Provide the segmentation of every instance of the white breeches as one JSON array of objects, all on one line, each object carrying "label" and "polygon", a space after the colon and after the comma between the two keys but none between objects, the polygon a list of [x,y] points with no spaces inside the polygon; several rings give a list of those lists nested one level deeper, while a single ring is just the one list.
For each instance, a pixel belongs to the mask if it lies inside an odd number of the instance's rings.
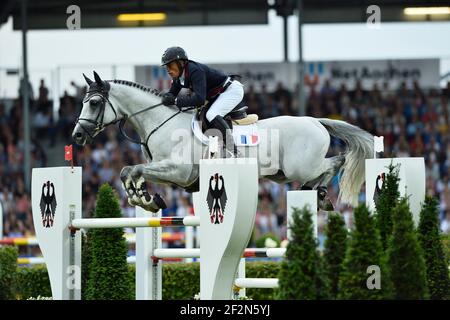
[{"label": "white breeches", "polygon": [[243,86],[238,80],[234,80],[231,84],[226,90],[225,92],[221,93],[214,103],[210,107],[206,114],[207,121],[212,121],[217,115],[224,116],[228,113],[239,104],[242,100],[244,95],[244,91]]}]

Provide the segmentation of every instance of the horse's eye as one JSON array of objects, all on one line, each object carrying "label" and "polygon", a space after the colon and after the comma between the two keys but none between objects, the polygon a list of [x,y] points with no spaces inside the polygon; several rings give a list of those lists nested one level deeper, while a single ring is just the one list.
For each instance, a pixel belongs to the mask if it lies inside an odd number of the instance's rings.
[{"label": "horse's eye", "polygon": [[98,100],[91,100],[90,103],[90,105],[95,106],[98,104]]}]

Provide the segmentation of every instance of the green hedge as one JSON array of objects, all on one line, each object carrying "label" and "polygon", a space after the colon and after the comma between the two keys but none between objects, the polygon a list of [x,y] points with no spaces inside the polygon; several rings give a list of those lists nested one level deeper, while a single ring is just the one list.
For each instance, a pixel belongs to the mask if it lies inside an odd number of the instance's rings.
[{"label": "green hedge", "polygon": [[[200,267],[199,263],[196,262],[192,263],[165,263],[163,266],[163,283],[162,300],[189,300],[194,299],[194,296],[199,293],[200,289],[199,281],[200,275]],[[133,284],[135,284],[135,266],[130,264],[130,271],[133,276]]]},{"label": "green hedge", "polygon": [[31,297],[35,298],[39,296],[44,297],[52,297],[49,278],[47,270],[45,265],[37,265],[32,267],[19,267],[17,270],[17,274],[16,299],[27,299]]},{"label": "green hedge", "polygon": [[14,299],[14,294],[15,278],[17,266],[16,262],[18,255],[18,251],[17,247],[0,247],[0,300],[5,300]]},{"label": "green hedge", "polygon": [[[163,267],[163,289],[162,296],[164,300],[192,300],[194,296],[200,292],[200,285],[199,281],[200,267],[198,262],[188,264],[184,263],[165,263]],[[17,283],[15,295],[17,299],[27,299],[31,297],[51,297],[51,290],[47,271],[44,265],[38,265],[30,267],[18,267],[16,272]],[[267,262],[246,262],[246,277],[253,278],[267,278],[278,277],[280,266],[280,262]],[[248,289],[246,295],[255,300],[274,299],[274,289]],[[129,265],[129,270],[133,280],[133,287],[135,283],[135,265]]]},{"label": "green hedge", "polygon": [[447,261],[448,266],[450,267],[450,234],[444,234],[440,236],[442,237],[441,238]]},{"label": "green hedge", "polygon": [[[267,261],[262,262],[246,262],[246,278],[278,278],[281,266],[281,262]],[[246,289],[246,296],[254,300],[275,300],[276,289]]]},{"label": "green hedge", "polygon": [[[162,300],[192,300],[200,291],[200,264],[196,262],[187,264],[185,263],[167,263],[163,265],[163,285]],[[246,262],[246,278],[277,278],[281,266],[279,262],[267,261],[269,262]],[[246,296],[254,300],[259,300],[274,299],[274,289],[246,289]],[[130,266],[131,271],[135,276],[134,266]]]},{"label": "green hedge", "polygon": [[[175,299],[186,300],[192,299],[200,291],[199,284],[199,263],[192,263],[188,264],[180,263],[166,263],[163,267],[163,300],[171,300]],[[18,299],[26,299],[30,297],[51,297],[51,291],[47,270],[42,264],[30,267],[18,267],[15,276],[16,282],[14,295]],[[280,262],[269,261],[265,262],[246,262],[246,277],[251,278],[277,278],[280,270]],[[246,296],[254,300],[275,299],[275,289],[246,289]],[[11,286],[5,286],[6,281],[11,281],[11,273],[0,272],[0,290]],[[133,279],[133,286],[135,283],[135,269],[134,265],[129,265],[129,269]],[[5,270],[4,265],[6,259],[1,257],[5,255],[0,249],[0,257],[1,269]],[[450,238],[447,234],[444,238],[445,247],[448,251],[450,242]],[[0,300],[6,298],[2,296]],[[4,278],[7,273],[8,277]]]}]

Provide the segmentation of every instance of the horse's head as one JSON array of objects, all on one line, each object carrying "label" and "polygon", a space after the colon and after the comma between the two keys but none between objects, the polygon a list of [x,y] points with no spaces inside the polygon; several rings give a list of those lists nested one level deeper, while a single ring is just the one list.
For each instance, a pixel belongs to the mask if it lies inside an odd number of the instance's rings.
[{"label": "horse's head", "polygon": [[83,145],[92,142],[93,138],[106,128],[109,124],[113,124],[120,120],[119,114],[117,112],[114,108],[109,99],[110,84],[106,81],[101,80],[98,74],[94,71],[94,82],[83,74],[83,75],[89,87],[83,102],[83,106],[79,117],[76,122],[76,125],[71,136],[78,145]]}]

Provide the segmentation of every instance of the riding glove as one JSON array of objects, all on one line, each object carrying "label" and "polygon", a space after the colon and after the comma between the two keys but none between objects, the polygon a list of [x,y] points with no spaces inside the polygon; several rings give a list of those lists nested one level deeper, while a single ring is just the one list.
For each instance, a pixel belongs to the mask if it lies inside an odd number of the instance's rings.
[{"label": "riding glove", "polygon": [[170,106],[175,104],[175,96],[171,93],[165,93],[162,99],[162,104],[166,106]]}]

